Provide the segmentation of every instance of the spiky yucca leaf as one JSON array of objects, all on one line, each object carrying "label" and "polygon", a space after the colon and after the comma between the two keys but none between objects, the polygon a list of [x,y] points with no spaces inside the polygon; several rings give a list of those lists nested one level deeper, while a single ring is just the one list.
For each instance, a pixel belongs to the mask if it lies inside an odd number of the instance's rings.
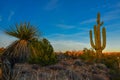
[{"label": "spiky yucca leaf", "polygon": [[6,30],[5,33],[11,36],[13,36],[21,40],[30,40],[37,36],[37,29],[33,26],[29,24],[31,23],[22,23],[24,24],[21,23],[20,25],[16,24],[15,27],[16,28],[11,28],[10,30]]}]

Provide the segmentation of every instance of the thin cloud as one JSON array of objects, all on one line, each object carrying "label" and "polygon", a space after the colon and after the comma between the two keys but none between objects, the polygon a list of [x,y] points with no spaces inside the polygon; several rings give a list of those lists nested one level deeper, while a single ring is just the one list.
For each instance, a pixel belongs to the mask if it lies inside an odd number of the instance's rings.
[{"label": "thin cloud", "polygon": [[10,21],[15,13],[14,11],[11,11],[8,17],[8,21]]},{"label": "thin cloud", "polygon": [[56,26],[63,29],[72,29],[76,27],[72,25],[59,24],[56,25]]},{"label": "thin cloud", "polygon": [[92,11],[97,10],[98,8],[98,10],[102,8],[102,9],[107,8],[111,8],[111,4],[109,3],[104,3],[103,5],[99,5],[95,7],[89,9]]},{"label": "thin cloud", "polygon": [[63,39],[64,40],[77,40],[75,41],[80,40],[85,41],[89,39],[88,34],[88,32],[78,32],[80,33],[68,34],[62,34],[58,33],[49,35],[47,37],[50,39],[59,40]]},{"label": "thin cloud", "polygon": [[119,1],[116,5],[117,8],[120,8],[120,3]]},{"label": "thin cloud", "polygon": [[[96,8],[92,8],[90,9],[95,9],[96,10],[98,8],[111,8],[111,11],[106,12],[104,15],[104,16],[101,17],[102,20],[106,22],[109,21],[115,20],[116,19],[120,19],[120,15],[119,17],[120,11],[120,2],[119,2],[115,4],[112,4],[108,3],[100,6]],[[94,18],[90,18],[92,19],[85,20],[79,23],[82,24],[92,23],[96,21],[96,17]]]},{"label": "thin cloud", "polygon": [[111,4],[110,7],[111,9],[118,8],[119,10],[120,6],[120,2],[115,3],[117,4]]},{"label": "thin cloud", "polygon": [[77,29],[81,31],[87,32],[91,29],[87,27],[81,27]]},{"label": "thin cloud", "polygon": [[55,9],[58,5],[56,4],[58,4],[58,0],[50,0],[46,5],[44,9],[47,10],[51,10]]},{"label": "thin cloud", "polygon": [[0,21],[2,21],[2,16],[0,16]]},{"label": "thin cloud", "polygon": [[120,30],[120,23],[118,22],[114,23],[108,25],[104,25],[109,29],[116,30]]},{"label": "thin cloud", "polygon": [[94,17],[93,19],[89,19],[81,22],[80,24],[86,24],[90,23],[95,22],[96,19]]},{"label": "thin cloud", "polygon": [[103,20],[107,22],[112,21],[118,19],[120,19],[119,13],[120,15],[120,10],[118,8],[117,10],[113,10],[109,12],[105,13],[106,14],[102,17],[102,21]]},{"label": "thin cloud", "polygon": [[[105,15],[101,17],[101,20],[107,22],[118,19],[120,19],[119,13],[120,15],[120,10],[118,9],[115,10],[113,10],[108,12],[104,14]],[[96,18],[92,18],[81,22],[80,24],[85,24],[92,23],[96,21]]]}]

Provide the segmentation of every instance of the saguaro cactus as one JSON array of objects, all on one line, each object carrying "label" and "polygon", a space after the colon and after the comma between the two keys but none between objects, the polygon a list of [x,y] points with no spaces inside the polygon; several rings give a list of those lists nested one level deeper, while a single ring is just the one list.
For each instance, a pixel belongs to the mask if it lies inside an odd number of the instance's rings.
[{"label": "saguaro cactus", "polygon": [[103,24],[103,22],[100,22],[100,13],[98,13],[97,16],[97,22],[96,20],[97,24],[97,25],[94,26],[94,40],[93,42],[92,31],[91,29],[89,33],[90,37],[90,41],[92,48],[94,48],[95,49],[97,54],[102,54],[102,50],[105,49],[106,45],[106,30],[104,26],[102,29],[102,38],[103,42],[101,42],[101,33],[100,28]]}]

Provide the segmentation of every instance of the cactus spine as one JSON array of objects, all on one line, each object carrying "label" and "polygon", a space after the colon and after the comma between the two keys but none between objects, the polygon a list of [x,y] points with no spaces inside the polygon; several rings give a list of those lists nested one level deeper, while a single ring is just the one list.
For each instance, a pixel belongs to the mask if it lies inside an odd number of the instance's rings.
[{"label": "cactus spine", "polygon": [[103,42],[101,44],[101,36],[100,32],[101,34],[100,30],[100,26],[104,25],[103,24],[103,22],[100,22],[100,13],[98,13],[97,16],[97,22],[96,20],[97,24],[97,25],[94,26],[94,40],[93,42],[92,31],[91,29],[89,33],[90,37],[90,41],[92,48],[94,48],[97,54],[102,54],[102,50],[105,49],[106,45],[106,30],[104,26],[102,29],[102,38]]}]

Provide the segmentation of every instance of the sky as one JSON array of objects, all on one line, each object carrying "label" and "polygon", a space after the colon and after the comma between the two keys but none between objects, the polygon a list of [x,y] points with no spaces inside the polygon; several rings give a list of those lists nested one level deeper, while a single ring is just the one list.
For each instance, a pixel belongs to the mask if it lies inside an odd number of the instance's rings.
[{"label": "sky", "polygon": [[101,27],[105,27],[107,32],[106,31],[107,37],[107,42],[106,47],[104,51],[109,51],[107,52],[114,51],[120,51],[120,0],[0,0],[0,47],[6,47],[16,40],[16,38],[9,36],[4,33],[4,30],[8,29],[10,26],[14,26],[17,23],[25,22],[29,22],[33,25],[37,27],[38,29],[42,34],[43,35],[39,37],[44,37],[48,39],[53,46],[55,51],[59,51],[76,50],[83,50],[83,48],[91,48],[89,37],[89,30],[93,30],[93,26],[97,23],[96,22],[97,13],[100,12],[101,16],[101,21],[104,21],[104,25],[100,27],[103,28]]}]

